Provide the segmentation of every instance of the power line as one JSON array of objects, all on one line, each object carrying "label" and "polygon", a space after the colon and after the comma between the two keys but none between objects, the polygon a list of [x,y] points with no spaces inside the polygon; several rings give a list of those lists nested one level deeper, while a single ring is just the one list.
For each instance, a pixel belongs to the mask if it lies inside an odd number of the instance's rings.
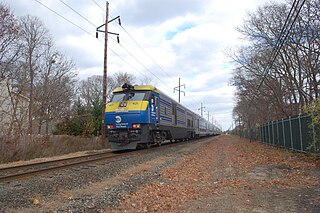
[{"label": "power line", "polygon": [[[129,31],[125,29],[123,25],[120,25],[120,26],[123,30],[131,39],[143,52],[160,70],[164,73],[174,82],[176,81],[173,77],[166,72],[156,61],[139,43],[130,33]],[[100,7],[101,9],[100,5],[96,4]]]},{"label": "power line", "polygon": [[137,62],[147,71],[155,77],[166,86],[171,89],[171,87],[169,86],[156,75],[149,69],[138,59],[126,48],[120,43],[120,45],[133,59]]},{"label": "power line", "polygon": [[94,37],[91,33],[81,27],[73,22],[69,20],[62,15],[53,10],[44,4],[37,0],[33,0],[35,1],[52,12],[60,17],[71,24],[75,26],[81,30]]},{"label": "power line", "polygon": [[[69,23],[75,26],[84,32],[90,35],[95,38],[96,37],[80,26],[76,24],[54,10],[50,8],[44,4],[37,0],[34,0],[38,3],[52,12],[56,15],[60,17]],[[120,44],[121,47],[129,54],[142,66],[155,77],[158,79],[166,86],[170,89],[172,88],[169,86],[164,82],[157,76],[152,72],[141,62],[128,50],[122,45]],[[146,77],[146,76],[127,61],[118,54],[113,50],[110,48],[109,48],[113,54],[114,54],[122,60],[128,65],[132,68],[137,71],[142,75]],[[68,7],[71,9],[80,16],[86,20],[90,23],[90,21],[88,20],[75,10],[70,6],[66,4],[61,0],[59,0],[63,3]],[[91,24],[94,26],[95,26],[92,22]],[[102,42],[99,38],[98,40],[101,42]]]},{"label": "power line", "polygon": [[[171,87],[169,86],[164,82],[156,75],[149,69],[139,60],[126,48],[120,43],[120,45],[133,59],[137,62],[146,70],[161,82],[166,86],[171,89]],[[135,41],[135,42],[144,52],[147,55],[151,58],[153,57],[149,56],[138,43],[139,42],[136,42],[132,36],[121,26],[124,31],[128,34],[131,39]],[[96,1],[92,0],[102,11],[105,11]],[[155,63],[164,71],[160,66],[161,65],[157,64],[153,59],[154,64]],[[168,76],[171,78],[173,77]],[[111,38],[111,39],[115,40],[112,38]],[[139,72],[139,73],[143,74],[140,72]],[[167,72],[166,74],[168,75]],[[111,15],[110,17],[112,17]],[[145,76],[144,74],[143,76]]]},{"label": "power line", "polygon": [[[38,3],[52,12],[56,15],[60,17],[69,23],[73,25],[81,30],[86,33],[90,35],[96,39],[96,37],[92,34],[78,25],[66,18],[62,15],[37,0],[34,0]],[[145,75],[132,65],[122,57],[113,50],[114,49],[109,48],[112,53],[118,57],[128,65],[132,68],[137,71],[142,75],[146,77]],[[104,42],[99,39],[98,40],[102,43]]]},{"label": "power line", "polygon": [[106,12],[104,8],[99,5],[95,0],[92,0],[92,2],[93,2],[104,12]]},{"label": "power line", "polygon": [[62,0],[58,0],[70,9],[81,17],[93,26],[96,27],[96,25],[89,20],[74,9]]},{"label": "power line", "polygon": [[[129,32],[129,31],[124,28],[122,24],[121,27],[123,30],[132,40],[143,52],[146,56],[147,55],[150,60],[164,73],[172,80],[175,82],[175,79],[166,72],[150,55],[144,49]],[[171,90],[171,87],[169,86],[164,82],[156,75],[150,70],[140,61],[126,48],[121,44],[119,45],[136,61],[142,66],[143,66],[145,70],[146,70],[150,73],[155,77],[167,87]],[[126,61],[119,55],[115,52],[113,51],[114,55],[115,54],[123,60],[131,67],[142,75],[145,76],[142,72],[135,68]],[[92,0],[101,10],[105,12],[105,9],[100,6],[96,1]],[[189,97],[193,100],[195,100],[194,97]],[[116,39],[110,38],[114,40]],[[110,17],[112,18],[111,14]]]},{"label": "power line", "polygon": [[[305,0],[301,3],[300,8],[297,10],[299,4],[299,0],[297,1],[295,0],[285,21],[285,23],[282,28],[280,34],[279,39],[278,39],[274,49],[273,49],[269,62],[262,73],[262,79],[259,84],[249,104],[250,107],[252,103],[254,98],[255,98],[256,94],[260,89],[269,72],[270,67],[271,68],[275,61],[289,35],[290,32],[305,2]],[[289,27],[288,29],[287,26],[291,20],[292,20],[292,21]],[[293,20],[292,19],[292,16],[293,18],[295,11],[296,13],[296,14]]]},{"label": "power line", "polygon": [[148,56],[151,61],[153,61],[153,63],[157,65],[159,68],[161,70],[170,78],[174,81],[175,81],[163,68],[149,55],[144,49],[130,34],[122,25],[121,27],[126,33],[134,42],[145,54],[146,55]]}]

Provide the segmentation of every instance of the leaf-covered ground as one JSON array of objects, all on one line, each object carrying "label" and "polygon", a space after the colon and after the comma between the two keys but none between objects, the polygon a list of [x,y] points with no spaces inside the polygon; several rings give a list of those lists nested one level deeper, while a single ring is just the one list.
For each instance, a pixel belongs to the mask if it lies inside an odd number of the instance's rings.
[{"label": "leaf-covered ground", "polygon": [[217,138],[194,154],[183,158],[160,173],[161,181],[152,182],[142,187],[137,191],[125,197],[117,208],[112,212],[320,212],[320,173],[319,158],[297,153],[256,142],[251,143],[247,140],[236,136],[223,135]]}]

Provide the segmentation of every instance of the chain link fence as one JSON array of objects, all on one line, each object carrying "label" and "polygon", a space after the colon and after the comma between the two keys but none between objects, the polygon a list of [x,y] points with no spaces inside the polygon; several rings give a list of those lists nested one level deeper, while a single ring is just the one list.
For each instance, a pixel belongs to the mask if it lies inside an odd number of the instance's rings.
[{"label": "chain link fence", "polygon": [[272,145],[281,147],[285,147],[289,149],[301,152],[307,152],[320,153],[320,127],[315,127],[312,123],[312,119],[311,115],[298,115],[300,116],[290,117],[288,119],[284,119],[273,121],[263,124],[259,127],[250,129],[240,129],[239,133],[241,137],[245,137],[251,140],[258,140],[264,143]]}]

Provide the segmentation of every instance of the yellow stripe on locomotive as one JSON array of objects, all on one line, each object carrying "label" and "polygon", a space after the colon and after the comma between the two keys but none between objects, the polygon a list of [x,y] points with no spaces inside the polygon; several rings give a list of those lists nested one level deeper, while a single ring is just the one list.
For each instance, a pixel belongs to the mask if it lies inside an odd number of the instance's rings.
[{"label": "yellow stripe on locomotive", "polygon": [[149,103],[148,101],[143,101],[139,100],[141,101],[125,101],[126,103],[126,105],[122,107],[120,105],[121,102],[112,102],[107,104],[105,112],[113,112],[130,111],[135,111],[139,110],[142,111],[146,110]]}]

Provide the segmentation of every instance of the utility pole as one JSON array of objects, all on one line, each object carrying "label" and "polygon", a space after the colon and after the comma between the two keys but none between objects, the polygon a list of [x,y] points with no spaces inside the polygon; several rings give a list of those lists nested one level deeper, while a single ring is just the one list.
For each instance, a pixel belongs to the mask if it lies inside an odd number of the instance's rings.
[{"label": "utility pole", "polygon": [[[119,34],[117,33],[108,32],[108,23],[109,23],[117,19],[118,19],[119,25],[121,25],[120,16],[118,16],[115,18],[109,21],[108,22],[109,10],[109,2],[106,2],[106,19],[105,23],[98,27],[97,26],[96,33],[96,38],[98,38],[98,32],[102,32],[105,33],[105,37],[104,54],[104,60],[103,79],[103,92],[102,109],[102,113],[101,130],[101,134],[102,138],[101,139],[103,144],[105,141],[106,132],[105,125],[105,120],[104,120],[106,104],[107,90],[107,54],[108,34],[118,35],[117,36],[117,40],[119,44]],[[105,26],[105,30],[100,30],[101,27]]]},{"label": "utility pole", "polygon": [[210,122],[210,118],[209,120],[210,117],[210,114],[208,110],[208,122]]},{"label": "utility pole", "polygon": [[183,90],[182,92],[180,88],[183,86],[185,90],[185,84],[181,85],[180,84],[180,76],[179,78],[179,86],[175,87],[173,91],[174,92],[177,90],[179,94],[178,98],[179,97],[178,99],[180,104],[180,94],[181,92],[184,93],[184,97],[185,96],[185,92]]},{"label": "utility pole", "polygon": [[198,110],[202,111],[201,112],[201,117],[203,117],[203,113],[205,111],[202,109],[206,109],[205,108],[201,102],[201,106]]}]

